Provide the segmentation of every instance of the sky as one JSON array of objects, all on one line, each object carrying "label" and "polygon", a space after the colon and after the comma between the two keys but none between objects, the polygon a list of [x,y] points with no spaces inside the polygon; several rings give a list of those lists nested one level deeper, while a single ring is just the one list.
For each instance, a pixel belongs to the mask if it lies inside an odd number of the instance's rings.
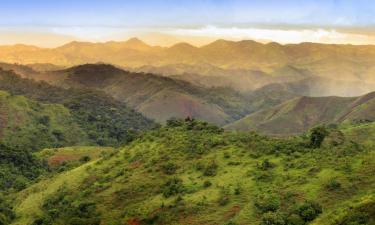
[{"label": "sky", "polygon": [[198,45],[203,45],[217,39],[239,40],[251,39],[263,42],[273,41],[283,43],[317,42],[324,43],[351,44],[375,44],[375,2],[371,0],[130,0],[12,0],[0,0],[0,44],[5,45],[20,43],[37,45],[44,47],[53,47],[61,45],[73,40],[98,42],[113,41],[121,41],[136,36],[151,44],[167,46],[183,41]]}]

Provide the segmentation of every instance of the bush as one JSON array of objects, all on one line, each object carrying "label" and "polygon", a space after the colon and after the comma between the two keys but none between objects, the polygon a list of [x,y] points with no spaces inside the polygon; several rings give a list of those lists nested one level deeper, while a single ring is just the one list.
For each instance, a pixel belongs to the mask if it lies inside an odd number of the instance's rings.
[{"label": "bush", "polygon": [[79,161],[82,162],[89,162],[91,160],[90,156],[84,156],[82,157],[81,157]]},{"label": "bush", "polygon": [[341,224],[346,225],[364,225],[369,224],[370,217],[367,213],[355,211],[356,212],[352,213],[347,219],[346,217],[345,221]]},{"label": "bush", "polygon": [[163,191],[162,189],[163,195],[163,196],[167,198],[171,196],[176,195],[183,192],[184,190],[184,188],[182,180],[179,178],[175,178],[168,180],[163,186]]},{"label": "bush", "polygon": [[217,170],[218,166],[215,161],[212,161],[206,165],[204,169],[203,174],[206,176],[215,176],[217,174]]},{"label": "bush", "polygon": [[162,171],[166,174],[169,175],[171,175],[175,173],[177,169],[178,168],[176,164],[172,162],[168,162],[162,165],[161,166]]},{"label": "bush", "polygon": [[274,194],[267,194],[259,196],[255,199],[255,207],[263,213],[271,211],[273,212],[278,210],[280,206],[280,201],[279,197]]},{"label": "bush", "polygon": [[276,212],[268,212],[264,214],[263,213],[261,225],[285,225],[286,223],[283,217],[280,213]]},{"label": "bush", "polygon": [[260,169],[265,171],[271,169],[275,167],[275,164],[269,161],[269,159],[265,159],[265,161],[264,159],[259,167]]},{"label": "bush", "polygon": [[203,187],[207,188],[211,186],[212,184],[210,181],[206,180],[205,182],[204,180]]},{"label": "bush", "polygon": [[315,148],[320,148],[322,143],[323,142],[325,138],[329,133],[325,127],[323,126],[320,126],[313,128],[310,133],[310,147]]},{"label": "bush", "polygon": [[329,191],[333,191],[337,190],[341,188],[341,183],[335,179],[331,179],[326,185],[326,187]]},{"label": "bush", "polygon": [[305,222],[309,222],[313,220],[317,217],[322,213],[322,208],[318,203],[312,202],[305,202],[305,203],[298,207],[297,211],[299,215]]}]

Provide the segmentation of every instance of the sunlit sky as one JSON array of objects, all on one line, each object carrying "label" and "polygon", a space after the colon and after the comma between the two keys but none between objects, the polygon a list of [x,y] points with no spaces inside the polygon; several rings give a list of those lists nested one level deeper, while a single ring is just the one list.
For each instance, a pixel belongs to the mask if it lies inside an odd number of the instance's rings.
[{"label": "sunlit sky", "polygon": [[102,42],[114,40],[119,41],[136,36],[151,44],[167,46],[182,41],[189,42],[196,45],[202,45],[219,38],[233,40],[251,39],[263,42],[275,41],[282,43],[317,42],[326,43],[375,44],[375,2],[371,0],[246,0],[79,0],[0,0],[0,44],[5,45],[18,43],[31,44],[46,47],[58,46],[73,40],[84,41]]}]

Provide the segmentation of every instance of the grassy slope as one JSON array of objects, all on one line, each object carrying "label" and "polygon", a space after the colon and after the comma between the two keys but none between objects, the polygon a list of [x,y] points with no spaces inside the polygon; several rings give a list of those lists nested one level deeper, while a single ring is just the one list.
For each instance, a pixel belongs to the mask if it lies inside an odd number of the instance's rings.
[{"label": "grassy slope", "polygon": [[374,121],[374,117],[373,112],[375,105],[374,97],[375,93],[369,93],[369,94],[356,98],[332,97],[299,97],[276,106],[265,110],[253,113],[227,126],[228,129],[243,130],[255,130],[263,133],[275,135],[288,135],[301,133],[306,131],[310,128],[319,124],[328,124],[332,123]]},{"label": "grassy slope", "polygon": [[[323,213],[312,223],[318,225],[327,224],[346,224],[342,221],[350,220],[351,206],[361,211],[361,204],[374,205],[374,175],[375,165],[374,142],[375,124],[362,125],[356,127],[345,125],[341,130],[344,138],[338,143],[333,144],[338,131],[332,131],[321,148],[313,150],[300,146],[304,141],[299,139],[275,140],[249,133],[222,133],[219,129],[200,123],[188,123],[178,126],[165,128],[147,133],[143,137],[120,149],[115,153],[47,179],[43,179],[38,183],[19,193],[15,201],[15,209],[18,216],[14,224],[28,224],[35,219],[48,215],[48,210],[42,206],[63,192],[65,204],[76,206],[83,202],[94,203],[103,224],[225,224],[230,221],[240,224],[258,224],[262,214],[254,204],[259,195],[271,193],[281,200],[280,211],[287,213],[306,200],[314,200],[323,206]],[[61,210],[59,200],[56,205],[58,211],[53,224],[68,224],[72,216]],[[175,189],[177,193],[167,196],[162,193],[170,193],[165,186],[166,182],[175,178],[182,179],[182,184]],[[329,186],[334,179],[342,186],[333,189]],[[270,161],[272,166],[264,168],[265,159]],[[375,215],[371,211],[367,213],[372,217],[372,222]],[[217,169],[212,169],[209,165],[216,165]],[[208,180],[212,185],[204,185]]]},{"label": "grassy slope", "polygon": [[21,148],[33,150],[38,150],[41,148],[56,146],[56,147],[73,145],[89,143],[88,139],[85,133],[74,120],[68,109],[61,105],[53,104],[43,104],[33,101],[21,96],[13,96],[6,92],[0,91],[0,119],[2,122],[0,126],[0,140],[6,145],[10,147]]}]

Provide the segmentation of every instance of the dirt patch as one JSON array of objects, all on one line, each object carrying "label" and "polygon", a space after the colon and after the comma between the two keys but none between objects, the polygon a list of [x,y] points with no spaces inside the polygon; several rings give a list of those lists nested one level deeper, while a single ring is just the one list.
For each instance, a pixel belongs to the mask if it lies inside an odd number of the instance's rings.
[{"label": "dirt patch", "polygon": [[139,220],[136,218],[131,218],[133,219],[129,219],[127,222],[127,225],[140,225],[141,224]]},{"label": "dirt patch", "polygon": [[235,216],[241,211],[241,207],[237,205],[234,206],[227,211],[225,215],[225,219],[229,219],[234,217]]},{"label": "dirt patch", "polygon": [[70,161],[78,160],[81,157],[78,155],[74,155],[60,154],[62,155],[57,155],[51,156],[48,160],[48,165],[52,167],[56,167],[60,165],[65,162]]}]

